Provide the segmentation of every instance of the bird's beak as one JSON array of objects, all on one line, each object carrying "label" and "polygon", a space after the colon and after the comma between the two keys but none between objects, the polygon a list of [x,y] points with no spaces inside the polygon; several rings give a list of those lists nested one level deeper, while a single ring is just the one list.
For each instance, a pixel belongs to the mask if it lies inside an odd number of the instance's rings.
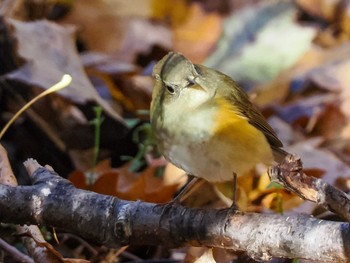
[{"label": "bird's beak", "polygon": [[208,88],[205,86],[205,82],[202,80],[201,76],[197,74],[198,75],[191,76],[191,78],[189,80],[190,82],[194,84],[195,85],[190,85],[189,88],[194,88],[200,90],[202,90],[206,92],[209,92]]}]

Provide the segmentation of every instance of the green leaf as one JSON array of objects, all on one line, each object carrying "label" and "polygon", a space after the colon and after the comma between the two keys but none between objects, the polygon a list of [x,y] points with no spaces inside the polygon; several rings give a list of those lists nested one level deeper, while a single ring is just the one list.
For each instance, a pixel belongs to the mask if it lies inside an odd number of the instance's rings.
[{"label": "green leaf", "polygon": [[280,184],[276,182],[270,182],[268,186],[266,188],[267,190],[272,189],[284,189],[284,187]]}]

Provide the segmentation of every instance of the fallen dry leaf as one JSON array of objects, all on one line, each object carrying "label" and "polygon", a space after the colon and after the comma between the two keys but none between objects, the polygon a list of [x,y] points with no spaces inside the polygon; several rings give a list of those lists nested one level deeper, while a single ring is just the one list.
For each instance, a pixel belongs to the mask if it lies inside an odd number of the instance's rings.
[{"label": "fallen dry leaf", "polygon": [[137,173],[134,173],[129,170],[129,165],[124,165],[123,167],[119,168],[119,172],[118,179],[116,187],[116,192],[120,198],[128,200],[135,200],[139,199],[143,200],[144,196],[144,182]]},{"label": "fallen dry leaf", "polygon": [[[98,179],[95,181],[91,187],[92,191],[103,194],[113,196],[117,196],[123,199],[124,199],[124,196],[121,196],[120,191],[118,191],[118,184],[120,172],[116,169],[111,169],[109,172],[105,172],[99,175]],[[135,189],[132,188],[131,189],[127,189],[131,192]],[[134,184],[130,183],[131,184],[134,186]],[[129,200],[131,199],[126,199]]]},{"label": "fallen dry leaf", "polygon": [[277,213],[283,213],[287,211],[289,211],[293,208],[297,207],[303,203],[305,201],[296,195],[284,190],[281,190],[277,192],[276,193],[276,189],[273,193],[268,194],[262,199],[261,204],[265,207],[276,212]]},{"label": "fallen dry leaf", "polygon": [[350,177],[350,169],[349,165],[342,161],[334,154],[326,149],[316,148],[323,142],[323,138],[312,138],[312,139],[301,141],[287,148],[288,151],[301,157],[303,164],[304,169],[310,169],[314,170],[315,169],[324,171],[324,175],[321,177],[324,181],[332,185],[333,185],[338,177]]},{"label": "fallen dry leaf", "polygon": [[71,84],[65,89],[58,91],[58,94],[76,103],[86,103],[90,101],[94,101],[102,106],[107,113],[116,119],[122,120],[119,114],[107,103],[101,98],[90,82],[82,67],[75,45],[73,36],[75,31],[74,27],[69,26],[63,27],[48,21],[22,22],[11,19],[7,21],[13,28],[13,35],[17,41],[18,52],[18,56],[27,61],[24,65],[15,71],[7,74],[8,78],[19,80],[46,89],[58,82],[64,74],[70,74],[73,79]]},{"label": "fallen dry leaf", "polygon": [[308,97],[301,99],[295,100],[287,104],[282,107],[277,107],[277,115],[287,122],[293,124],[299,124],[298,126],[305,128],[312,117],[316,113],[325,111],[326,106],[337,102],[338,98],[336,94],[328,93],[325,94],[318,94]]},{"label": "fallen dry leaf", "polygon": [[157,20],[163,21],[167,21],[167,19],[170,23],[171,27],[176,27],[182,24],[186,19],[187,18],[190,11],[188,7],[188,2],[185,0],[166,1],[162,0],[151,0],[151,11],[152,9],[151,17]]},{"label": "fallen dry leaf", "polygon": [[[178,183],[168,184],[164,184],[162,177],[158,177],[155,175],[156,167],[148,167],[141,172],[130,172],[130,163],[116,169],[111,168],[109,162],[103,162],[98,165],[94,171],[88,171],[84,173],[80,171],[75,171],[70,174],[68,178],[75,186],[84,189],[88,188],[93,191],[99,193],[118,197],[125,200],[141,200],[149,202],[162,203],[170,201],[174,196],[178,188]],[[89,172],[94,174],[95,180],[91,186],[88,186],[87,181],[87,177]]]},{"label": "fallen dry leaf", "polygon": [[178,184],[175,184],[177,183],[165,185],[163,182],[163,178],[155,175],[155,169],[157,168],[149,168],[145,169],[140,176],[143,177],[144,183],[145,201],[149,202],[162,203],[168,202],[172,200],[175,195],[178,188]]},{"label": "fallen dry leaf", "polygon": [[8,158],[6,149],[0,144],[0,184],[15,186],[17,185],[17,180],[13,172]]},{"label": "fallen dry leaf", "polygon": [[199,4],[195,3],[190,6],[190,9],[187,18],[183,24],[181,24],[173,29],[173,42],[174,50],[184,54],[188,58],[195,63],[201,63],[209,54],[212,50],[220,36],[221,35],[222,27],[221,25],[222,19],[218,13],[206,13]]},{"label": "fallen dry leaf", "polygon": [[283,144],[285,146],[296,143],[297,142],[303,139],[305,137],[297,130],[293,129],[292,125],[291,125],[277,116],[274,116],[270,118],[269,117],[268,122],[274,130],[276,132],[277,136]]},{"label": "fallen dry leaf", "polygon": [[119,60],[130,62],[136,61],[136,54],[145,54],[150,52],[152,47],[157,45],[162,47],[168,50],[173,48],[172,39],[172,33],[168,28],[161,24],[154,23],[146,19],[137,18],[139,19],[133,19],[129,19],[128,21],[123,39],[122,39],[120,48],[117,53]]},{"label": "fallen dry leaf", "polygon": [[341,137],[343,129],[347,126],[348,120],[344,114],[340,109],[338,104],[327,104],[323,109],[323,111],[318,114],[317,118],[311,132],[311,136],[322,136],[325,140],[329,140],[334,139]]},{"label": "fallen dry leaf", "polygon": [[316,17],[322,18],[329,21],[335,19],[338,15],[339,17],[339,9],[340,7],[345,8],[340,5],[343,5],[343,1],[339,0],[296,0],[296,4],[309,14]]},{"label": "fallen dry leaf", "polygon": [[290,68],[283,71],[275,78],[271,81],[264,84],[260,85],[255,88],[256,96],[253,102],[261,107],[268,105],[272,105],[283,102],[289,94],[289,93],[294,91],[295,88],[299,89],[303,88],[304,84],[303,79],[309,70],[311,70],[317,66],[323,61],[324,57],[324,51],[317,48],[311,48],[297,61],[295,65]]},{"label": "fallen dry leaf", "polygon": [[74,171],[69,174],[67,179],[72,182],[75,187],[82,189],[87,189],[86,177],[84,173],[81,171],[77,170],[75,171]]},{"label": "fallen dry leaf", "polygon": [[162,203],[170,201],[174,196],[176,192],[178,185],[176,184],[168,185],[164,185],[161,177],[156,177],[155,172],[156,168],[152,167],[148,167],[140,173],[132,173],[127,169],[123,168],[123,169],[119,176],[118,183],[118,196],[123,197],[128,200],[136,200],[140,199],[149,202]]},{"label": "fallen dry leaf", "polygon": [[178,184],[181,188],[187,181],[187,177],[186,172],[172,164],[171,163],[167,163],[165,167],[164,175],[163,176],[164,183],[165,185]]},{"label": "fallen dry leaf", "polygon": [[350,188],[350,179],[347,177],[338,177],[336,181],[334,186],[345,192],[349,192]]},{"label": "fallen dry leaf", "polygon": [[203,254],[197,259],[193,262],[196,263],[216,263],[216,261],[213,256],[213,252],[211,248],[207,248]]},{"label": "fallen dry leaf", "polygon": [[102,0],[98,1],[92,0],[76,0],[71,11],[59,22],[66,24],[73,24],[79,27],[79,35],[89,50],[110,53],[118,52],[124,36],[128,27],[128,23],[133,17],[146,18],[150,16],[151,13],[150,0],[132,0],[128,1],[118,0]]}]

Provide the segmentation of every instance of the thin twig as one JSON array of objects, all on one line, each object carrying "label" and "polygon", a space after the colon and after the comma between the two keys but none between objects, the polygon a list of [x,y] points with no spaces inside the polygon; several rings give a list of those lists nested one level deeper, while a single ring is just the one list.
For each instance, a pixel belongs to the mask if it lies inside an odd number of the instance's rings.
[{"label": "thin twig", "polygon": [[10,255],[11,255],[12,259],[24,263],[34,263],[34,262],[31,258],[26,255],[22,253],[17,249],[6,242],[2,239],[0,237],[0,247]]}]

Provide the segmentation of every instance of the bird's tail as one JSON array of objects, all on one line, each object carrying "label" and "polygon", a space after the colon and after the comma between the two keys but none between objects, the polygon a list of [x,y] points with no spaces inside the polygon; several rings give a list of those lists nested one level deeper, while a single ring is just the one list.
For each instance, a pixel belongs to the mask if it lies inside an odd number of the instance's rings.
[{"label": "bird's tail", "polygon": [[272,146],[273,153],[274,157],[274,160],[279,163],[281,163],[289,153],[282,149],[283,148],[278,147],[274,147]]}]

